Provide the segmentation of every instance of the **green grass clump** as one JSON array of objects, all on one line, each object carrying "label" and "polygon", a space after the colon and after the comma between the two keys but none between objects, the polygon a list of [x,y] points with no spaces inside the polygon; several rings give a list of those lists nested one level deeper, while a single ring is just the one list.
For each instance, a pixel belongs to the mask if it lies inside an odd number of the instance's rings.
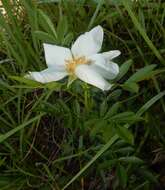
[{"label": "green grass clump", "polygon": [[[48,0],[38,1],[15,0],[11,1],[2,0],[4,14],[0,14],[0,138],[0,190],[27,190],[31,189],[48,190],[62,190],[67,189],[72,190],[104,190],[108,189],[119,190],[156,190],[165,188],[165,169],[164,160],[165,134],[164,125],[165,103],[164,99],[165,46],[165,4],[163,0],[115,1],[102,0],[98,1],[77,0],[59,1]],[[84,86],[82,82],[77,80],[68,88],[64,81],[50,83],[45,85],[23,78],[24,74],[30,71],[40,71],[46,67],[43,52],[43,42],[51,43],[63,46],[70,47],[77,36],[99,24],[104,28],[105,36],[102,51],[118,49],[123,53],[116,61],[120,66],[120,73],[114,81],[113,89],[105,93],[91,86]]]}]

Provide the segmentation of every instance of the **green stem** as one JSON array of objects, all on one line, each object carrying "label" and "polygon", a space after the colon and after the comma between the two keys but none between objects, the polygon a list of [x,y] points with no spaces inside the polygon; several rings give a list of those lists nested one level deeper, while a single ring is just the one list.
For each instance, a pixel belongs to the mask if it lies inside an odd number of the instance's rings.
[{"label": "green stem", "polygon": [[89,88],[87,84],[85,82],[83,86],[84,90],[84,100],[85,110],[88,112],[90,108],[89,102],[91,101],[89,101],[90,97]]}]

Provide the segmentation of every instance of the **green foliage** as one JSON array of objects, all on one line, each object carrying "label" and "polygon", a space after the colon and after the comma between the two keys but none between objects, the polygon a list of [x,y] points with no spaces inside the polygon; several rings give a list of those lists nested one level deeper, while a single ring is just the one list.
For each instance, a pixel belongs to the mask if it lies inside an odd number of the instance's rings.
[{"label": "green foliage", "polygon": [[122,165],[118,165],[117,170],[117,175],[119,179],[119,181],[121,185],[121,186],[125,187],[127,183],[127,173],[125,169]]},{"label": "green foliage", "polygon": [[[165,52],[164,45],[165,36],[164,25],[164,2],[142,0],[136,1],[88,1],[84,0],[78,1],[57,1],[53,0],[37,1],[15,0],[10,2],[2,0],[5,15],[0,13],[0,134],[0,189],[15,190],[38,189],[42,190],[51,189],[93,189],[134,190],[164,188],[164,184],[159,183],[163,176],[164,166],[159,168],[159,156],[163,155],[165,143],[164,117],[165,109],[164,97],[165,93],[164,88],[164,61],[163,57]],[[111,91],[105,93],[91,86],[83,86],[83,83],[77,80],[67,87],[66,81],[55,82],[43,84],[24,78],[25,73],[30,70],[38,71],[46,67],[43,52],[43,43],[50,43],[63,46],[70,47],[77,36],[98,24],[102,25],[105,32],[103,51],[111,49],[118,49],[123,53],[114,61],[120,64],[120,73],[114,81],[114,85]]]}]

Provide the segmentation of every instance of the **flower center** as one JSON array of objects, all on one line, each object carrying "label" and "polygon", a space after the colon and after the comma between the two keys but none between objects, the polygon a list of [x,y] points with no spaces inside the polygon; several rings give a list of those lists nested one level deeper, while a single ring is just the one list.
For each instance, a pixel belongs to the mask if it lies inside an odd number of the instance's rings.
[{"label": "flower center", "polygon": [[86,59],[86,57],[84,56],[80,57],[79,57],[68,60],[65,60],[66,64],[66,68],[68,72],[69,73],[71,74],[69,75],[74,75],[76,66],[83,64],[87,64],[87,65],[91,64],[91,60]]}]

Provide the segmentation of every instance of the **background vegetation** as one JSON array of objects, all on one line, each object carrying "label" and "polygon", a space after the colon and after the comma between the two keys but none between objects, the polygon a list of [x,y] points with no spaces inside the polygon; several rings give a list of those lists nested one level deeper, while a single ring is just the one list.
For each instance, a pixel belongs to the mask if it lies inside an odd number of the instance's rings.
[{"label": "background vegetation", "polygon": [[[79,0],[67,0],[59,1],[51,0],[33,1],[29,0],[11,1],[2,0],[3,6],[3,14],[0,14],[0,190],[24,190],[28,189],[51,190],[104,190],[108,189],[121,190],[156,190],[165,188],[165,127],[165,103],[163,97],[165,93],[165,72],[165,3],[160,0],[140,0],[136,1],[122,0],[99,0],[95,1]],[[73,43],[77,36],[98,24],[103,27],[105,33],[103,51],[111,49],[118,49],[123,53],[116,61],[120,66],[120,75],[114,80],[115,85],[111,91],[105,93],[93,87],[88,86],[84,87],[80,81],[75,81],[71,87],[67,88],[65,81],[44,85],[24,79],[22,76],[29,71],[39,71],[46,67],[43,52],[42,42],[52,43],[68,47]]]}]

